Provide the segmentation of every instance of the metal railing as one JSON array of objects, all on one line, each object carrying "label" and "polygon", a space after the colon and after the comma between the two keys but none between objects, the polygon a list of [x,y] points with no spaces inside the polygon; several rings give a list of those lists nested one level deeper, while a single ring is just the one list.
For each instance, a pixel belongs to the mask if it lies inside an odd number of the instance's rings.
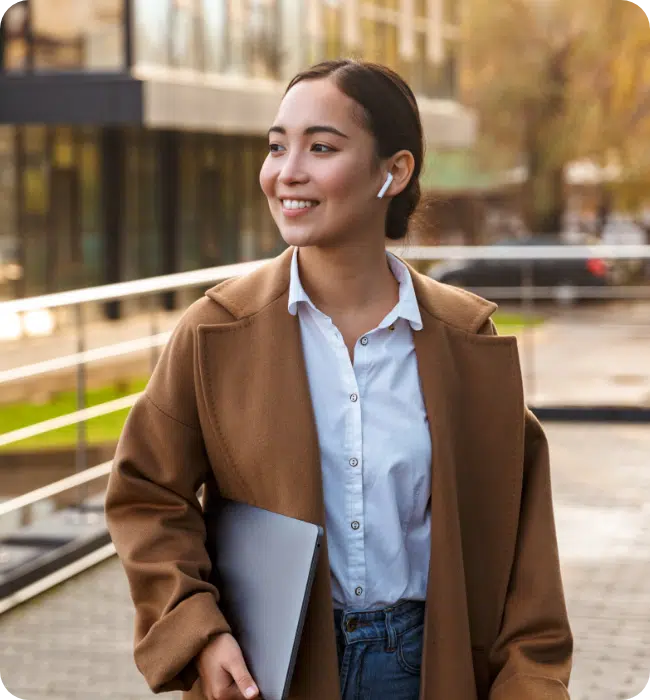
[{"label": "metal railing", "polygon": [[[158,310],[150,303],[151,336],[86,350],[83,305],[93,302],[105,302],[216,283],[229,277],[247,274],[264,264],[266,259],[195,271],[11,301],[0,303],[0,315],[71,306],[75,308],[77,343],[77,353],[11,369],[0,371],[0,385],[77,366],[77,411],[0,435],[0,446],[4,446],[66,426],[78,425],[75,474],[55,483],[1,504],[0,517],[31,507],[41,501],[107,476],[110,470],[110,462],[87,468],[85,421],[127,408],[134,404],[141,392],[91,407],[86,407],[86,367],[88,363],[113,358],[163,346],[170,336],[169,332],[159,333],[155,317]],[[650,245],[494,246],[390,247],[390,251],[410,261],[522,260],[522,284],[520,288],[498,287],[478,289],[486,296],[511,296],[520,300],[523,314],[533,315],[535,299],[556,298],[557,288],[532,288],[531,283],[531,270],[526,261],[546,260],[563,260],[593,258],[650,260]],[[650,298],[650,286],[599,288],[581,287],[581,294],[595,298],[607,296],[614,298]],[[532,354],[532,345],[524,343]]]}]

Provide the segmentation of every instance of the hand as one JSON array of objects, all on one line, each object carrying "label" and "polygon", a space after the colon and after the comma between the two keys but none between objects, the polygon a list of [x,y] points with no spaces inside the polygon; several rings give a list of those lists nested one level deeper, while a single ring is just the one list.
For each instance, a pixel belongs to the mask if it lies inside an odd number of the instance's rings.
[{"label": "hand", "polygon": [[228,633],[221,633],[206,646],[197,657],[197,667],[200,676],[204,694],[208,700],[235,700],[259,698],[259,691],[246,665],[239,645],[233,636]]}]

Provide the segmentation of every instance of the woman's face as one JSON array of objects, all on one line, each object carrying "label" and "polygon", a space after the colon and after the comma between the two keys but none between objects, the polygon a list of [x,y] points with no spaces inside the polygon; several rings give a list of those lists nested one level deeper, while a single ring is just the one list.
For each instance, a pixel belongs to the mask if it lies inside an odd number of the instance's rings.
[{"label": "woman's face", "polygon": [[362,126],[361,107],[340,91],[332,80],[326,78],[299,82],[284,97],[273,125],[269,132],[269,153],[260,171],[260,184],[268,200],[271,212],[284,240],[290,245],[301,246],[315,245],[325,247],[368,236],[383,233],[386,204],[376,196],[383,183],[382,172],[375,154],[373,135]]}]

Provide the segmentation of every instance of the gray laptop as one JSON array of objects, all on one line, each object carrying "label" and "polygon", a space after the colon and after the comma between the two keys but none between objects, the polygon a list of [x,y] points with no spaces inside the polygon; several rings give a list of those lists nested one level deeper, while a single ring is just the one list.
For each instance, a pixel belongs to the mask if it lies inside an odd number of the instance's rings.
[{"label": "gray laptop", "polygon": [[249,505],[228,500],[221,501],[206,509],[207,545],[213,565],[211,581],[218,587],[221,596],[219,604],[241,648],[247,664],[264,700],[284,700],[288,695],[311,588],[315,572],[323,530],[320,526],[287,517]]}]

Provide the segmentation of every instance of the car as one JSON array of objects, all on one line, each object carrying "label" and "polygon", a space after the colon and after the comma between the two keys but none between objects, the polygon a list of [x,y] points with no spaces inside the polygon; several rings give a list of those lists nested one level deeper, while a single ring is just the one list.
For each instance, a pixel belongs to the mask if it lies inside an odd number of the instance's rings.
[{"label": "car", "polygon": [[[551,288],[551,299],[569,301],[587,296],[581,293],[580,288],[591,287],[604,287],[618,283],[619,269],[614,262],[595,256],[584,259],[534,259],[516,258],[445,261],[431,266],[427,272],[428,276],[435,280],[481,293],[481,288],[492,288],[488,295],[491,299],[508,300],[522,299],[522,285],[529,283],[534,287]],[[496,248],[507,246],[517,247],[532,246],[567,246],[567,240],[560,236],[545,235],[522,238],[503,239],[492,245]]]}]

